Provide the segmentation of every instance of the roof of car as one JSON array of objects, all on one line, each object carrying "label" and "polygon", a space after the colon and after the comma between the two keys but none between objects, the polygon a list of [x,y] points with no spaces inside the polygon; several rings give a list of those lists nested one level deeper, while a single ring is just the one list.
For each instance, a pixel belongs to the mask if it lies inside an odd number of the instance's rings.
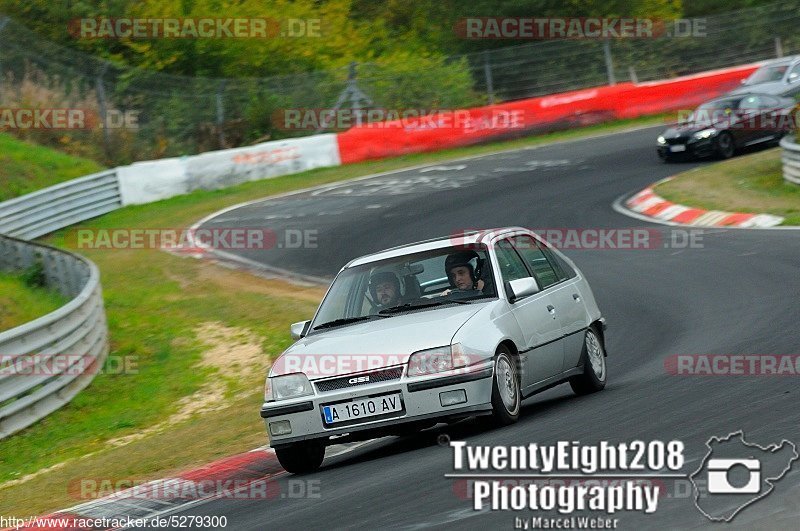
[{"label": "roof of car", "polygon": [[382,260],[415,253],[454,246],[466,246],[484,243],[499,234],[516,231],[525,229],[518,227],[504,227],[499,228],[476,230],[470,230],[402,245],[394,247],[356,258],[350,261],[344,268],[361,265]]},{"label": "roof of car", "polygon": [[793,56],[788,56],[774,59],[763,62],[761,66],[769,66],[780,65],[790,63],[796,60],[800,59],[800,55],[791,55]]}]

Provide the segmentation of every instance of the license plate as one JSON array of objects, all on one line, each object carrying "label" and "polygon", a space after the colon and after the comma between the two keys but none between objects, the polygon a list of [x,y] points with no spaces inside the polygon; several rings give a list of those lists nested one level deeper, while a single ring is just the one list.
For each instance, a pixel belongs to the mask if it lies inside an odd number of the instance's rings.
[{"label": "license plate", "polygon": [[383,415],[389,413],[401,411],[402,407],[400,393],[357,400],[330,405],[324,405],[322,409],[325,421],[328,425],[360,419]]},{"label": "license plate", "polygon": [[684,145],[674,145],[670,146],[670,151],[673,152],[682,152],[686,151],[686,146]]}]

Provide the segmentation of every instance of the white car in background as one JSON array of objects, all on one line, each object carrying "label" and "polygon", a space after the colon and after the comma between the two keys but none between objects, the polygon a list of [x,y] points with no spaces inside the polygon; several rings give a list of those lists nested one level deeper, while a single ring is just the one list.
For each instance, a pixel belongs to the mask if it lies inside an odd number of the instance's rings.
[{"label": "white car in background", "polygon": [[742,81],[742,86],[733,90],[729,94],[761,93],[776,96],[794,96],[800,93],[800,54],[767,62]]},{"label": "white car in background", "polygon": [[326,445],[417,431],[441,422],[450,422],[477,415],[492,415],[500,425],[517,421],[522,399],[566,381],[580,394],[602,390],[606,383],[604,336],[605,323],[586,278],[569,259],[550,247],[534,233],[522,228],[504,228],[424,241],[354,259],[340,270],[312,320],[293,324],[290,331],[297,341],[274,362],[266,381],[262,410],[271,443],[283,468],[291,472],[311,472],[322,464]]}]

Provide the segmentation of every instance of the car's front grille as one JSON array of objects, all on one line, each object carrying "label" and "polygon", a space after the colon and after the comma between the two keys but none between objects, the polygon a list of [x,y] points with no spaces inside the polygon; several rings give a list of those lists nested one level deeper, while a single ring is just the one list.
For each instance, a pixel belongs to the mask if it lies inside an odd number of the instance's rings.
[{"label": "car's front grille", "polygon": [[667,145],[685,144],[687,143],[688,139],[687,137],[678,137],[674,138],[666,138]]},{"label": "car's front grille", "polygon": [[402,375],[403,367],[395,367],[393,368],[383,369],[372,371],[367,373],[355,374],[314,382],[319,392],[326,392],[339,389],[350,388],[380,382],[390,381],[399,379]]}]

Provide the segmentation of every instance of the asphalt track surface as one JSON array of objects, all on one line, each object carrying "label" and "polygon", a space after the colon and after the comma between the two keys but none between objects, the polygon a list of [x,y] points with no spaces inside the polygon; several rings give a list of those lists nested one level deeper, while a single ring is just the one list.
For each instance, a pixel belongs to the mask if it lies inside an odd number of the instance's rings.
[{"label": "asphalt track surface", "polygon": [[[452,472],[452,449],[436,444],[441,432],[474,445],[554,444],[559,441],[620,442],[681,439],[686,445],[684,471],[691,474],[705,457],[708,438],[743,430],[748,442],[768,445],[786,439],[800,444],[799,386],[797,376],[674,376],[665,371],[665,359],[676,354],[799,354],[800,232],[708,229],[701,234],[702,248],[565,250],[588,277],[609,325],[607,336],[609,383],[603,392],[583,397],[574,396],[568,386],[560,386],[526,401],[518,424],[493,430],[469,422],[410,437],[381,439],[325,461],[321,470],[307,476],[284,476],[280,481],[284,494],[292,480],[310,480],[319,488],[319,497],[263,500],[220,500],[187,509],[185,514],[226,515],[231,529],[419,528],[513,528],[514,517],[559,517],[557,512],[476,511],[447,473]],[[669,242],[674,228],[648,224],[616,213],[611,205],[619,197],[699,163],[662,165],[654,153],[655,128],[521,150],[407,171],[244,206],[207,221],[205,227],[266,226],[281,234],[284,229],[316,230],[318,248],[241,251],[247,259],[310,275],[332,277],[349,259],[376,250],[470,228],[518,225],[534,228],[650,228]],[[796,528],[800,513],[800,463],[796,463],[770,494],[738,514],[731,524],[712,524],[695,508],[686,480],[664,480],[666,491],[655,514],[616,513],[620,528]]]}]

